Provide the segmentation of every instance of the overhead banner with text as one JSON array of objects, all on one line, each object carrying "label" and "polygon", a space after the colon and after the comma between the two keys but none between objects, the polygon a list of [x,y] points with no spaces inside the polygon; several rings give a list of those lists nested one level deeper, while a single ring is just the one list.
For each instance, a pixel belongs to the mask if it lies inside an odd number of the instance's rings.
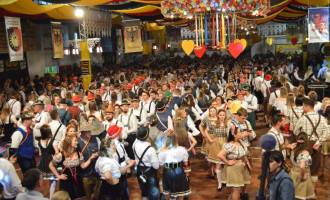
[{"label": "overhead banner with text", "polygon": [[143,48],[142,47],[141,31],[140,26],[140,20],[129,20],[127,21],[123,21],[124,33],[124,39],[125,49],[125,53],[137,52],[141,52]]},{"label": "overhead banner with text", "polygon": [[284,44],[282,45],[276,45],[275,47],[276,53],[288,53],[286,54],[295,53],[302,53],[303,51],[303,49],[302,44],[290,45],[292,44],[286,45],[288,44]]},{"label": "overhead banner with text", "polygon": [[54,58],[63,58],[64,56],[63,44],[63,40],[61,28],[61,22],[51,22],[52,36],[52,40],[53,48]]},{"label": "overhead banner with text", "polygon": [[309,39],[308,42],[311,43],[318,43],[329,42],[329,8],[327,7],[325,8],[312,8],[308,10],[308,35]]},{"label": "overhead banner with text", "polygon": [[18,17],[5,17],[6,34],[8,46],[10,59],[11,62],[15,61],[19,61],[23,60],[23,48],[22,33],[21,29],[20,18]]}]

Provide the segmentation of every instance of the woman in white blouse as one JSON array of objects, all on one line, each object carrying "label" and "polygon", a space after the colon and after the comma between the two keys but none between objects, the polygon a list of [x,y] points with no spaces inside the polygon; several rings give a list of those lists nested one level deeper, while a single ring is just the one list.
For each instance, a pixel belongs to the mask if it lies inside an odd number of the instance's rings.
[{"label": "woman in white blouse", "polygon": [[121,174],[129,169],[136,163],[130,159],[125,167],[120,167],[120,165],[114,157],[113,157],[116,153],[116,145],[114,140],[108,136],[102,141],[99,152],[99,157],[95,165],[95,170],[100,176],[102,180],[102,185],[100,190],[100,194],[99,199],[124,199],[124,191],[129,189],[127,184],[121,184],[120,181]]},{"label": "woman in white blouse", "polygon": [[163,171],[163,194],[170,195],[170,199],[175,199],[178,197],[188,196],[191,192],[188,181],[183,169],[182,164],[187,165],[188,163],[188,153],[184,147],[178,145],[177,136],[174,130],[168,130],[166,134],[167,134],[166,139],[166,143],[165,147],[161,148],[158,156],[160,166],[164,166]]}]

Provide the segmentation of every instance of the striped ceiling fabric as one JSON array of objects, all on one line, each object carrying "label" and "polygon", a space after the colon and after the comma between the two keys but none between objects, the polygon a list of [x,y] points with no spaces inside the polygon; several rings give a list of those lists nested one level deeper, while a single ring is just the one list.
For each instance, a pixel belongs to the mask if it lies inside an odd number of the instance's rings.
[{"label": "striped ceiling fabric", "polygon": [[[19,16],[36,19],[40,18],[42,20],[48,17],[49,19],[66,20],[77,20],[77,18],[74,14],[75,6],[91,6],[92,8],[119,13],[143,20],[144,21],[152,21],[164,18],[161,12],[160,4],[162,0],[43,0],[46,2],[54,3],[56,4],[44,5],[39,5],[30,0],[0,0],[0,7],[3,11],[0,16],[1,17],[7,14],[11,16]],[[324,6],[329,4],[329,0],[271,0],[271,10],[266,17],[254,16],[247,14],[237,16],[237,18],[248,20],[257,20],[258,24],[264,23],[271,20],[282,22],[289,21],[303,17],[307,14],[307,6]],[[182,19],[181,23],[165,21],[158,24],[162,25],[185,26],[192,22],[189,20]]]}]

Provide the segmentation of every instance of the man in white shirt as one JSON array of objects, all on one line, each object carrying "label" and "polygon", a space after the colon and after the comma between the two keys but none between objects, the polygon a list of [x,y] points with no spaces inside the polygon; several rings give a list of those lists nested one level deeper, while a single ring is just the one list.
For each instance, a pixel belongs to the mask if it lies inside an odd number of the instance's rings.
[{"label": "man in white shirt", "polygon": [[17,94],[13,89],[10,94],[8,96],[9,99],[7,103],[10,107],[11,111],[11,114],[15,116],[17,120],[20,118],[21,108],[21,104],[20,102],[16,100],[16,96]]},{"label": "man in white shirt", "polygon": [[16,200],[49,200],[46,198],[44,198],[42,193],[41,193],[43,189],[43,177],[41,173],[38,169],[30,169],[25,173],[23,177],[22,184],[26,187],[28,191],[25,193],[21,193],[18,195],[17,196]]},{"label": "man in white shirt", "polygon": [[264,98],[263,103],[263,108],[265,115],[264,114],[266,122],[268,125],[267,113],[267,109],[268,105],[267,107],[269,100],[268,95],[270,95],[270,91],[272,76],[269,74],[267,74],[264,79],[264,80],[261,85],[261,91],[263,95]]},{"label": "man in white shirt", "polygon": [[143,91],[142,95],[142,99],[140,103],[141,107],[147,111],[147,117],[149,117],[154,114],[155,114],[156,110],[156,106],[154,102],[149,99],[150,96],[148,92],[147,91]]},{"label": "man in white shirt", "polygon": [[49,124],[49,125],[51,129],[52,135],[54,139],[53,146],[56,153],[57,154],[59,153],[60,145],[60,144],[65,137],[66,132],[66,128],[65,125],[60,122],[59,119],[60,116],[59,115],[58,110],[52,110],[50,114],[50,116],[52,120]]},{"label": "man in white shirt", "polygon": [[0,170],[3,174],[2,173],[2,177],[9,177],[7,178],[3,178],[1,181],[4,187],[4,199],[15,199],[18,194],[24,192],[25,190],[22,186],[20,178],[19,178],[15,168],[13,164],[16,162],[16,158],[13,154],[10,159],[11,160],[7,160],[9,155],[8,150],[6,144],[2,144],[1,146],[0,144]]},{"label": "man in white shirt", "polygon": [[110,95],[106,92],[106,88],[103,86],[101,86],[100,89],[102,100],[103,101],[107,101],[109,104],[110,100]]},{"label": "man in white shirt", "polygon": [[244,99],[244,101],[246,101],[248,105],[247,104],[247,109],[248,115],[247,119],[251,124],[252,127],[255,131],[256,125],[256,116],[255,112],[258,108],[258,101],[256,97],[250,93],[250,86],[247,84],[243,84],[242,87],[243,93],[245,94]]},{"label": "man in white shirt", "polygon": [[42,125],[47,124],[51,121],[50,118],[49,113],[48,113],[44,110],[44,106],[43,102],[39,101],[38,101],[34,103],[33,107],[34,111],[36,114],[35,118],[33,120],[33,125],[31,125],[35,128],[33,128],[34,134],[35,137],[39,137],[41,136],[40,129]]},{"label": "man in white shirt", "polygon": [[126,150],[128,154],[128,156],[132,159],[134,159],[134,154],[132,148],[132,146],[136,138],[136,134],[138,126],[136,116],[131,112],[129,112],[129,107],[130,103],[127,101],[125,99],[121,105],[122,112],[118,117],[117,119],[122,123],[124,127],[123,131],[123,135],[127,135],[127,138],[123,138],[128,144],[128,146],[126,146]]},{"label": "man in white shirt", "polygon": [[146,139],[148,138],[149,133],[149,129],[146,127],[140,127],[137,134],[137,138],[133,145],[133,149],[135,157],[137,168],[137,174],[138,182],[140,186],[142,199],[145,200],[149,198],[151,200],[158,200],[159,188],[157,174],[157,170],[159,167],[159,163],[156,151]]},{"label": "man in white shirt", "polygon": [[299,68],[297,65],[296,67],[293,74],[293,81],[292,82],[294,86],[298,87],[301,81],[303,81],[299,76],[298,71],[299,73]]},{"label": "man in white shirt", "polygon": [[269,101],[269,105],[274,106],[276,99],[277,98],[281,97],[280,96],[280,90],[282,86],[283,85],[279,82],[277,82],[275,86],[276,87],[276,91],[271,93],[270,96]]},{"label": "man in white shirt", "polygon": [[131,113],[132,111],[135,116],[136,116],[137,120],[138,126],[143,126],[147,121],[147,111],[141,107],[139,98],[135,97],[132,99],[132,103],[133,107],[131,109]]},{"label": "man in white shirt", "polygon": [[258,70],[256,73],[257,77],[255,78],[254,79],[254,86],[255,94],[257,98],[258,102],[258,112],[261,108],[261,107],[263,100],[263,95],[261,91],[261,88],[263,80],[262,76],[262,72]]}]

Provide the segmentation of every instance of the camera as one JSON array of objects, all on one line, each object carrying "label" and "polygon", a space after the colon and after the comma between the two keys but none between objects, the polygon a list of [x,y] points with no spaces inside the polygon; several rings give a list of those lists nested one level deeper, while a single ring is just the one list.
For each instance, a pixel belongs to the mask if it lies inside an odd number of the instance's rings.
[{"label": "camera", "polygon": [[139,180],[144,183],[148,182],[147,181],[147,177],[146,176],[142,174],[142,175],[139,176]]}]

